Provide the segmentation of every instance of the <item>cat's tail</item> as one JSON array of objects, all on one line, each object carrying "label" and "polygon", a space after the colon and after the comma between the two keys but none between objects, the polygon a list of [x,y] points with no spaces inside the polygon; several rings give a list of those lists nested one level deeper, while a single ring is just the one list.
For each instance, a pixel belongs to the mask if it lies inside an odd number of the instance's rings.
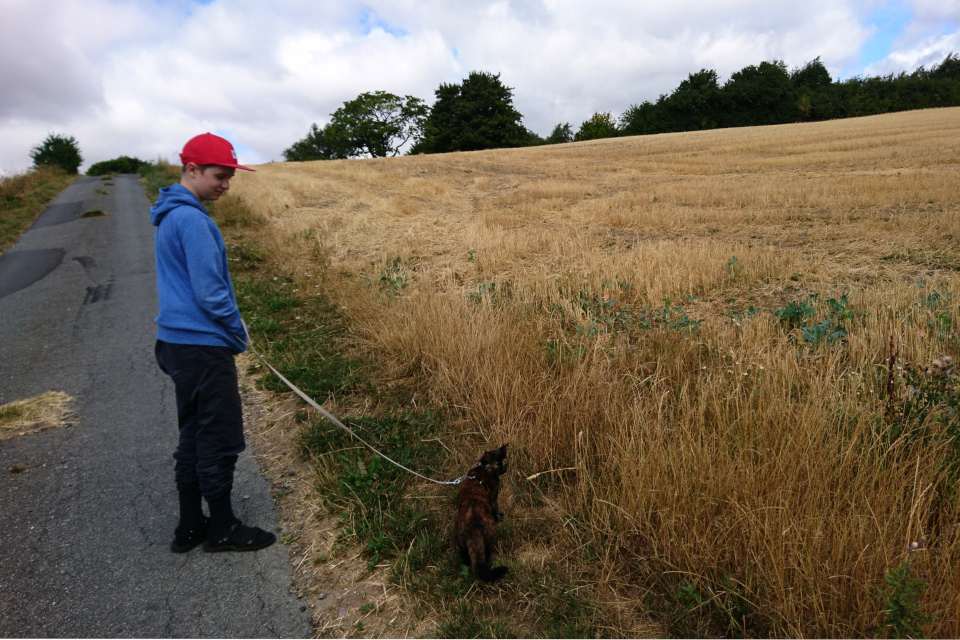
[{"label": "cat's tail", "polygon": [[474,565],[473,569],[478,578],[487,582],[492,582],[501,578],[508,572],[508,567],[504,566],[499,566],[492,569],[485,563]]},{"label": "cat's tail", "polygon": [[488,582],[494,581],[504,576],[508,571],[507,566],[501,566],[491,569],[486,560],[486,548],[482,533],[476,531],[466,542],[466,547],[470,557],[471,565],[476,576],[482,580]]}]

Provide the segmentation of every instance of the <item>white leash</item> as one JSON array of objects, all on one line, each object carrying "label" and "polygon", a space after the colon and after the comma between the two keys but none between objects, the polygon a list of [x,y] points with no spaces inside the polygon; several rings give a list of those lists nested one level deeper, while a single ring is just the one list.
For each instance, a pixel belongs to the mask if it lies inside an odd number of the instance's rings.
[{"label": "white leash", "polygon": [[422,475],[406,467],[386,456],[361,438],[321,406],[309,397],[280,373],[251,345],[248,329],[244,321],[243,325],[247,338],[245,342],[237,336],[263,363],[267,368],[279,378],[282,382],[302,399],[328,419],[341,428],[382,458],[403,470],[424,480],[440,485],[457,485],[464,479],[466,475],[451,481],[438,481]]}]

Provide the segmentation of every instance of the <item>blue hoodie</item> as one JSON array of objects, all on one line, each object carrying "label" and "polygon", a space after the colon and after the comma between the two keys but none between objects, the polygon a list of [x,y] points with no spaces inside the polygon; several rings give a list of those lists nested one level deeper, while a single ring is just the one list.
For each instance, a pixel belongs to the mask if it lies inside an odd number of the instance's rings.
[{"label": "blue hoodie", "polygon": [[246,346],[234,336],[244,337],[245,333],[229,273],[226,249],[220,231],[205,208],[193,193],[178,183],[161,189],[158,201],[150,210],[152,224],[157,227],[155,238],[156,268],[160,311],[156,321],[158,327],[157,338],[168,343],[230,347],[235,354],[244,351]]}]

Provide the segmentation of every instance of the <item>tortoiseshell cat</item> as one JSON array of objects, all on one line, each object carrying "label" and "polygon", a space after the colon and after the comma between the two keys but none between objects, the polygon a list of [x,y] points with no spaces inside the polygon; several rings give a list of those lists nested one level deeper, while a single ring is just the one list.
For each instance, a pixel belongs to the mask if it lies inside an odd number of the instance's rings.
[{"label": "tortoiseshell cat", "polygon": [[485,581],[495,581],[507,573],[508,567],[502,566],[491,569],[488,565],[493,544],[495,523],[504,518],[498,507],[499,477],[505,473],[507,466],[506,452],[507,444],[497,449],[486,452],[461,482],[457,498],[456,539],[463,564],[471,566],[476,576]]}]

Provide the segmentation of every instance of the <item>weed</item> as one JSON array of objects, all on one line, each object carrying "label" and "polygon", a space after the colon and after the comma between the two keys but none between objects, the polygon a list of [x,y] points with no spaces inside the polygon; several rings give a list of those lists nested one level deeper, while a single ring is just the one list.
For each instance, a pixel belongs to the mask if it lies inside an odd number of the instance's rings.
[{"label": "weed", "polygon": [[926,616],[921,613],[921,600],[927,587],[926,575],[917,572],[913,565],[915,555],[924,550],[924,541],[912,543],[908,549],[908,556],[899,566],[889,569],[884,575],[884,587],[880,589],[879,595],[882,602],[884,619],[877,632],[876,637],[901,638],[916,638],[925,637],[923,629],[926,624],[935,620],[935,616]]},{"label": "weed", "polygon": [[87,218],[100,217],[108,215],[107,213],[101,210],[90,210],[80,213],[79,216],[81,218]]},{"label": "weed", "polygon": [[108,195],[109,193],[109,191],[101,189],[96,189],[94,192],[99,195]]},{"label": "weed", "polygon": [[774,314],[781,323],[787,325],[788,330],[796,329],[805,325],[808,318],[812,317],[817,312],[813,303],[817,298],[818,294],[811,294],[806,301],[793,301],[783,308],[775,309]]},{"label": "weed", "polygon": [[743,321],[751,318],[761,312],[760,308],[751,305],[746,311],[740,312],[729,312],[725,315],[737,326],[742,328]]},{"label": "weed", "polygon": [[708,569],[706,579],[696,581],[686,578],[680,584],[673,599],[680,608],[671,625],[679,635],[698,636],[719,635],[718,630],[728,637],[744,637],[762,634],[764,631],[756,612],[746,596],[746,586],[730,575],[715,569]]},{"label": "weed", "polygon": [[658,326],[667,328],[678,331],[686,331],[693,332],[697,331],[703,320],[695,320],[691,318],[683,311],[683,307],[679,305],[672,305],[670,297],[664,297],[664,304],[663,309],[654,313],[649,313],[645,308],[640,324],[645,328],[651,328]]},{"label": "weed", "polygon": [[857,314],[848,308],[849,303],[847,295],[841,296],[839,300],[833,298],[827,299],[827,317],[818,323],[809,321],[817,312],[815,304],[820,296],[814,293],[809,295],[807,301],[794,301],[783,308],[775,309],[774,315],[794,336],[798,336],[807,346],[814,348],[821,345],[832,347],[847,341],[848,330],[846,325],[859,316],[864,318],[864,314]]},{"label": "weed", "polygon": [[942,443],[947,445],[948,454],[945,462],[952,476],[960,472],[960,379],[951,356],[943,356],[934,360],[930,365],[918,367],[905,363],[898,378],[902,380],[902,388],[898,397],[893,370],[896,360],[896,354],[892,352],[888,365],[886,390],[887,398],[886,416],[888,424],[885,436],[889,443],[905,438],[912,443],[930,446]]},{"label": "weed", "polygon": [[25,411],[21,406],[13,404],[8,404],[0,406],[0,423],[10,421],[18,420],[25,416]]},{"label": "weed", "polygon": [[738,260],[734,254],[725,266],[725,271],[727,274],[729,281],[734,281],[738,279],[744,269],[743,265]]},{"label": "weed", "polygon": [[468,299],[476,304],[482,304],[484,300],[492,304],[502,304],[512,302],[514,298],[512,283],[508,281],[501,284],[498,289],[497,282],[493,281],[488,284],[479,284],[476,293],[469,294]]},{"label": "weed", "polygon": [[387,265],[381,272],[379,280],[380,287],[395,295],[399,295],[401,291],[409,285],[407,281],[408,274],[403,268],[401,257],[396,257],[391,262],[388,258]]}]

